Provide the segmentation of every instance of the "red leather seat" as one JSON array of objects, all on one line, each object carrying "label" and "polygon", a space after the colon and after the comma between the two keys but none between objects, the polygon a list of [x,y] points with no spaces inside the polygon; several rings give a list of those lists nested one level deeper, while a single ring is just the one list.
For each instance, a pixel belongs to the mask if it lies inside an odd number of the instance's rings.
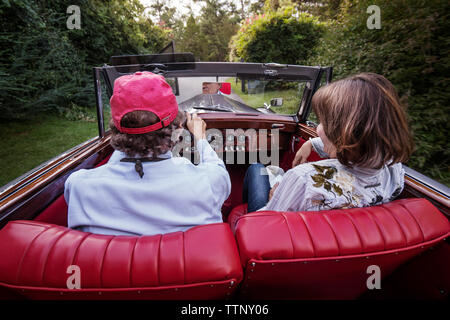
[{"label": "red leather seat", "polygon": [[[242,270],[235,241],[228,225],[223,223],[205,225],[194,227],[184,232],[177,232],[161,235],[136,237],[99,235],[77,231],[64,227],[40,222],[26,221],[11,221],[0,232],[0,287],[28,298],[45,299],[225,299],[233,293],[242,278]],[[66,273],[69,265],[77,265],[80,269],[81,289],[68,289],[66,283],[72,272]]]},{"label": "red leather seat", "polygon": [[379,266],[382,279],[403,263],[450,235],[450,224],[446,217],[426,199],[402,199],[386,204],[372,207],[312,212],[273,212],[265,211],[247,214],[245,205],[239,206],[233,210],[229,217],[239,248],[242,266],[245,268],[242,297],[264,299],[355,299],[367,289],[367,280],[374,272],[366,269],[371,265]]}]

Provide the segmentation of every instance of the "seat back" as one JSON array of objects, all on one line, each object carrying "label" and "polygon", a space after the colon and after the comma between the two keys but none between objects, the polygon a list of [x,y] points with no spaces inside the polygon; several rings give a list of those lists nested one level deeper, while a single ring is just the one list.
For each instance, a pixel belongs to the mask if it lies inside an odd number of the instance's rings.
[{"label": "seat back", "polygon": [[368,279],[376,272],[373,268],[378,268],[382,279],[402,264],[443,239],[450,235],[450,224],[446,217],[426,199],[401,199],[379,206],[316,212],[271,212],[267,211],[242,215],[235,220],[235,234],[240,252],[241,264],[245,269],[242,296],[246,298],[269,299],[354,299],[361,295],[367,288]]},{"label": "seat back", "polygon": [[[234,291],[242,278],[242,270],[235,241],[228,225],[224,223],[211,224],[194,227],[184,232],[177,232],[161,235],[136,237],[132,236],[114,236],[91,234],[41,222],[25,221],[11,221],[0,232],[0,287],[27,298],[44,299],[221,299],[229,297]],[[75,271],[69,266],[78,266],[79,270],[81,289],[69,289],[70,284],[75,284]]]}]

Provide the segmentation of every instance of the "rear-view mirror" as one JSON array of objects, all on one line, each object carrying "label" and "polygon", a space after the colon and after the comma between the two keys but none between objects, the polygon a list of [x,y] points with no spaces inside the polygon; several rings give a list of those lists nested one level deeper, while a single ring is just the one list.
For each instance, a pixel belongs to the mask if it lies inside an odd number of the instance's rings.
[{"label": "rear-view mirror", "polygon": [[224,94],[229,95],[231,92],[231,83],[227,82],[203,82],[202,85],[202,93],[205,94]]}]

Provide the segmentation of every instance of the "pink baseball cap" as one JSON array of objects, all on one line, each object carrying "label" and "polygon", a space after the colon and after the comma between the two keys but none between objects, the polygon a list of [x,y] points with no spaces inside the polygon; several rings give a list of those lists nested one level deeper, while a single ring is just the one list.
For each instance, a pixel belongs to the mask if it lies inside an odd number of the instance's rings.
[{"label": "pink baseball cap", "polygon": [[[169,125],[176,118],[178,111],[178,105],[174,94],[171,87],[165,80],[163,76],[154,74],[150,72],[145,71],[119,77],[115,80],[113,94],[110,100],[111,111],[113,120],[116,127],[120,132],[130,134],[142,134],[158,130]],[[139,128],[126,128],[121,126],[121,121],[123,116],[128,113],[136,110],[150,111],[154,113],[159,117],[160,121],[152,125]]]}]

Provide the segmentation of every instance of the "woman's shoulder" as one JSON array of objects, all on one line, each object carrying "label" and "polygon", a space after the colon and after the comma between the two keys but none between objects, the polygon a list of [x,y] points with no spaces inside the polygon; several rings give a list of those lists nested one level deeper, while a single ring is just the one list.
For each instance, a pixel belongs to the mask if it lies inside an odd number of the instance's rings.
[{"label": "woman's shoulder", "polygon": [[343,167],[337,159],[326,159],[318,161],[301,164],[287,171],[292,175],[299,176],[304,176],[317,173],[321,173],[325,174],[329,171],[328,175],[336,172]]},{"label": "woman's shoulder", "polygon": [[404,175],[405,171],[403,167],[402,163],[399,162],[394,164],[385,166],[385,170],[389,171],[392,174],[399,174]]}]

